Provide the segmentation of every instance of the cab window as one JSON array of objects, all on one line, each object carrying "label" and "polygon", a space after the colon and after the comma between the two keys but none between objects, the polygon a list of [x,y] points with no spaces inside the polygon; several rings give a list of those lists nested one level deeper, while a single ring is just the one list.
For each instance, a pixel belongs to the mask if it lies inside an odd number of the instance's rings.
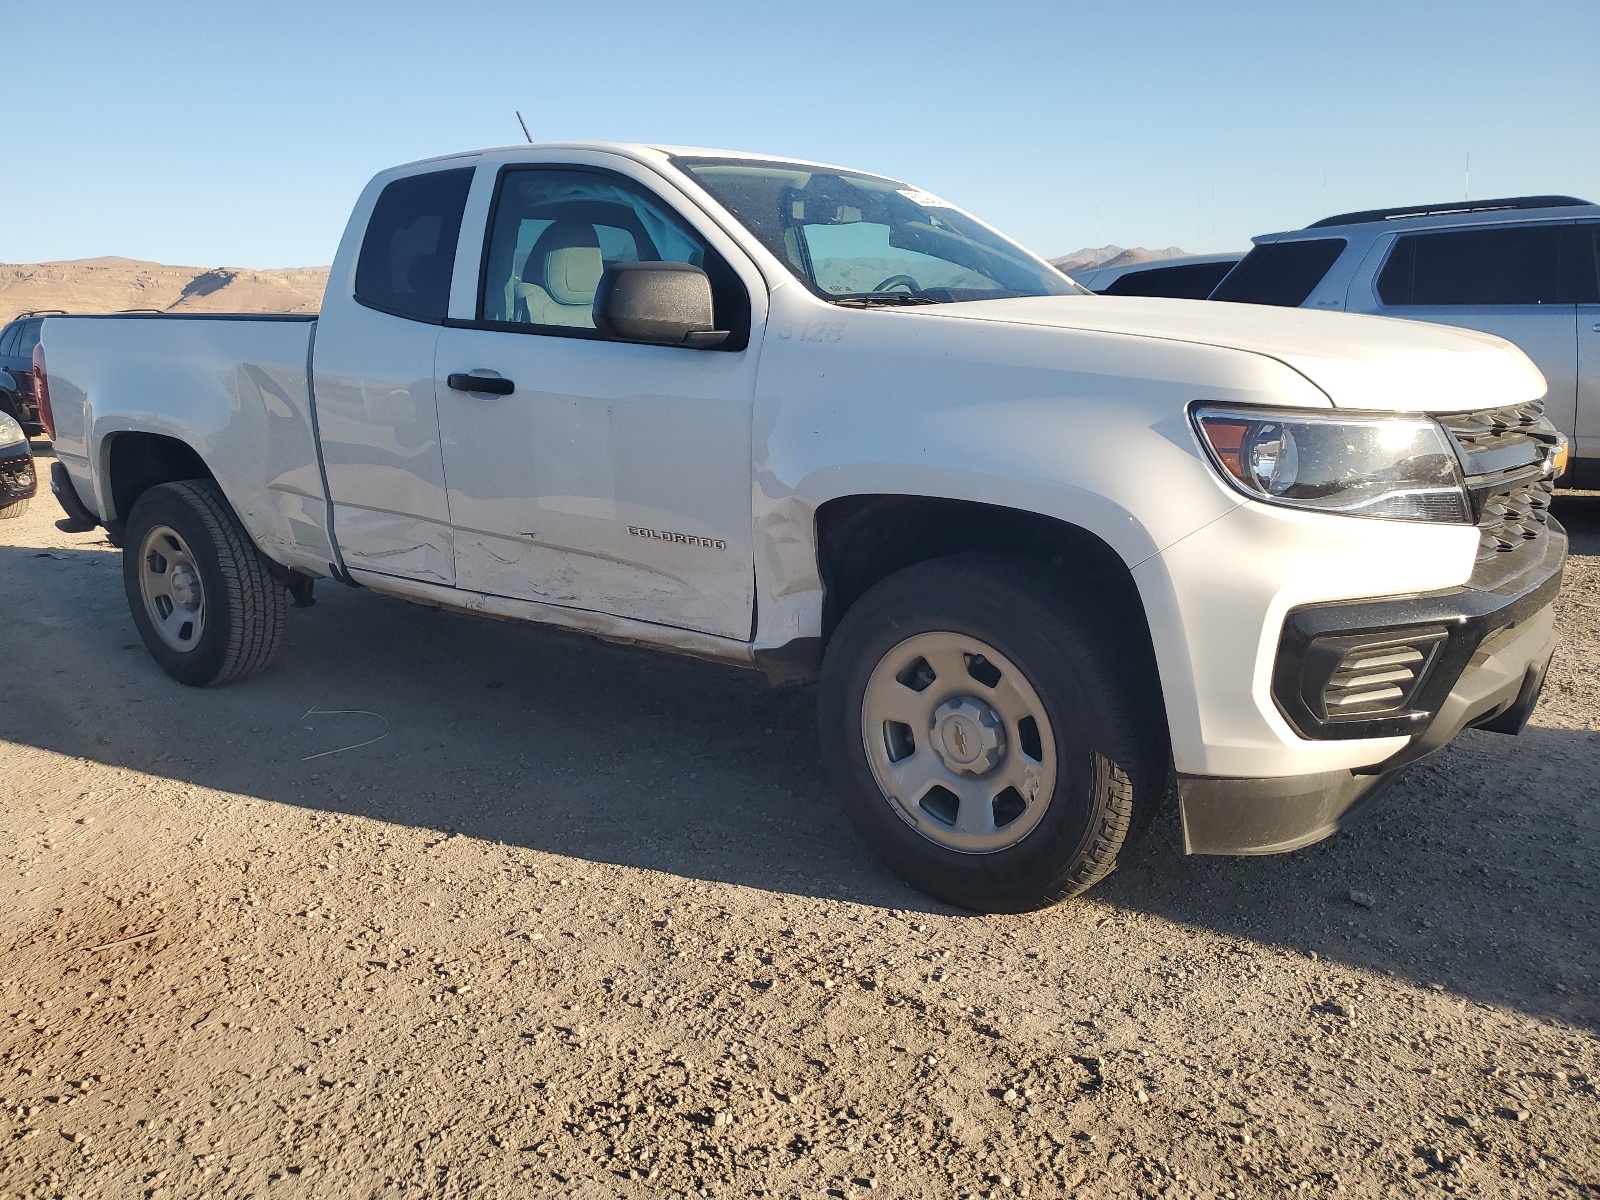
[{"label": "cab window", "polygon": [[605,269],[616,264],[645,261],[671,261],[702,267],[711,280],[718,327],[735,332],[722,349],[739,349],[748,343],[749,299],[732,268],[663,202],[632,181],[605,172],[559,167],[516,167],[503,170],[497,189],[478,307],[478,319],[495,327],[524,332],[576,336],[595,335],[592,302]]},{"label": "cab window", "polygon": [[354,299],[361,305],[391,314],[436,324],[441,323],[448,312],[450,288],[461,221],[474,170],[470,168],[434,172],[402,178],[384,186],[368,222],[357,265]]}]

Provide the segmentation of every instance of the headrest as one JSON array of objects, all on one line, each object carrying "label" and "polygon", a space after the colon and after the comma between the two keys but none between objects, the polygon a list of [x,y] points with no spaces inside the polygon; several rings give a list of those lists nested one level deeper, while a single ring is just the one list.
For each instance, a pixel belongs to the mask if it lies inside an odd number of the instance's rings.
[{"label": "headrest", "polygon": [[562,247],[550,253],[545,260],[545,288],[558,303],[572,305],[592,305],[604,267],[599,247]]},{"label": "headrest", "polygon": [[592,303],[604,266],[593,225],[582,222],[565,220],[555,222],[541,234],[529,254],[523,273],[525,280],[542,285],[556,302],[565,305],[588,305]]}]

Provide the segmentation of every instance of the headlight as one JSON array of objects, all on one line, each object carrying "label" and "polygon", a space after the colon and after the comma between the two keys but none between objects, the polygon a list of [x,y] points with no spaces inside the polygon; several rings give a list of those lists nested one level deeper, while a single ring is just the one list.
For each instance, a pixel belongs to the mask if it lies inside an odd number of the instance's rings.
[{"label": "headlight", "polygon": [[8,449],[19,444],[25,444],[27,440],[19,423],[8,414],[0,413],[0,449]]},{"label": "headlight", "polygon": [[1471,511],[1457,457],[1442,426],[1430,418],[1412,415],[1344,414],[1199,405],[1191,409],[1195,425],[1214,462],[1227,481],[1251,498],[1278,505],[1367,517],[1471,524]]}]

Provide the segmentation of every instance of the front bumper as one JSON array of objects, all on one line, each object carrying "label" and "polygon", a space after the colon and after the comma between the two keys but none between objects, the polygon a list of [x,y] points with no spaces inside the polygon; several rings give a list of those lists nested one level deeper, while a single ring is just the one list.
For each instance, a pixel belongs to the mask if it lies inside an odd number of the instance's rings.
[{"label": "front bumper", "polygon": [[36,469],[30,451],[26,445],[20,445],[17,449],[0,452],[0,505],[8,505],[32,497],[37,489]]},{"label": "front bumper", "polygon": [[1304,738],[1370,737],[1376,730],[1352,723],[1319,722],[1316,713],[1293,711],[1284,703],[1302,690],[1293,670],[1305,667],[1307,637],[1400,636],[1418,629],[1443,639],[1404,712],[1382,718],[1382,733],[1409,733],[1403,747],[1372,767],[1284,777],[1239,779],[1179,775],[1178,789],[1186,852],[1194,854],[1269,854],[1289,851],[1328,837],[1382,791],[1400,768],[1439,748],[1470,726],[1513,735],[1521,730],[1536,705],[1556,643],[1553,604],[1559,590],[1566,549],[1565,534],[1552,522],[1539,559],[1491,590],[1468,587],[1405,599],[1328,605],[1296,610],[1286,621],[1275,678],[1275,693]]}]

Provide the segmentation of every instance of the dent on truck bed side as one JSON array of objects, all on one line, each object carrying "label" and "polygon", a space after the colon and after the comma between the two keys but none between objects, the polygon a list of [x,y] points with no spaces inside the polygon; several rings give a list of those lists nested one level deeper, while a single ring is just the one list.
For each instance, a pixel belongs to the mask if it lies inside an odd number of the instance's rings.
[{"label": "dent on truck bed side", "polygon": [[171,438],[191,448],[207,466],[253,540],[272,560],[320,576],[333,559],[312,423],[306,368],[312,322],[277,319],[50,318],[43,333],[54,395],[61,394],[75,411],[66,418],[84,431],[62,445],[92,476],[92,502],[103,519],[120,520],[111,473],[111,449],[118,436],[139,433]]}]

